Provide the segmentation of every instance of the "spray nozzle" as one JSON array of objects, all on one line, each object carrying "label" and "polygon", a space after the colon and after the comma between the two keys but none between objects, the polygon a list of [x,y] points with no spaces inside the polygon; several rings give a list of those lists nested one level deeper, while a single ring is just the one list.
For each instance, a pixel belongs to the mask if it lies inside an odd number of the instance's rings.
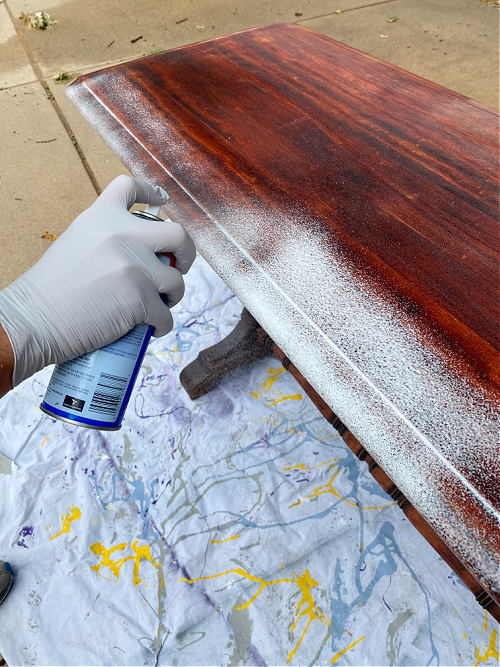
[{"label": "spray nozzle", "polygon": [[150,205],[148,204],[145,210],[146,213],[149,213],[158,217],[161,209],[161,205]]},{"label": "spray nozzle", "polygon": [[[159,214],[161,209],[161,205],[152,205],[148,204],[145,210],[145,212],[153,215],[159,217]],[[169,199],[169,195],[161,187],[157,186],[156,190],[160,192],[165,198],[167,200]]]}]

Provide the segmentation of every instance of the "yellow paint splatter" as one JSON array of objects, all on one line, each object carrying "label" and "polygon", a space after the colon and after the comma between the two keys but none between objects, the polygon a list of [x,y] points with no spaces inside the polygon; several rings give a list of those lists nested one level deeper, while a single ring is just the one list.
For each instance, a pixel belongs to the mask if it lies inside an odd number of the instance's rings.
[{"label": "yellow paint splatter", "polygon": [[[337,492],[333,486],[333,482],[340,471],[339,467],[333,475],[328,483],[325,485],[320,486],[313,491],[313,493],[289,505],[289,508],[300,505],[303,502],[309,499],[318,497],[321,495],[331,493],[340,500],[350,505],[350,506],[358,508],[358,504],[353,502],[342,496]],[[366,510],[375,510],[385,508],[397,503],[395,501],[381,506],[362,506],[361,509]],[[304,463],[297,466],[286,467],[284,470],[290,470],[295,468],[299,468],[302,470],[311,470],[314,468],[303,468]],[[337,461],[340,459],[334,459],[318,465],[323,465],[332,461]],[[335,462],[327,469],[329,470],[335,467]]]},{"label": "yellow paint splatter", "polygon": [[497,630],[493,628],[491,635],[489,644],[485,651],[484,655],[480,655],[480,647],[477,648],[476,653],[476,662],[474,667],[478,666],[480,662],[489,662],[490,657],[494,659],[498,662],[499,658],[499,653],[496,647],[497,643]]},{"label": "yellow paint splatter", "polygon": [[221,540],[215,540],[211,541],[212,544],[216,544],[225,542],[236,539],[240,537],[240,535],[234,535],[234,536]]},{"label": "yellow paint splatter", "polygon": [[279,369],[272,368],[267,371],[269,377],[265,379],[262,385],[263,389],[270,389],[271,387],[278,378],[285,370],[283,366]]},{"label": "yellow paint splatter", "polygon": [[42,448],[44,448],[45,447],[45,443],[51,438],[49,437],[45,437],[43,441],[42,442]]},{"label": "yellow paint splatter", "polygon": [[267,407],[271,407],[275,405],[280,402],[287,400],[300,400],[304,397],[300,394],[297,394],[293,395],[285,396],[276,400],[268,405]]},{"label": "yellow paint splatter", "polygon": [[[272,401],[269,405],[266,407],[271,407],[280,402],[287,400],[302,399],[302,394],[283,396],[281,392],[277,391],[275,392],[271,391],[272,386],[285,370],[285,367],[278,368],[280,369],[272,368],[267,371],[268,377],[264,380],[260,392],[249,392],[256,398],[265,398]],[[271,400],[276,396],[280,397],[273,401]]]},{"label": "yellow paint splatter", "polygon": [[223,572],[219,574],[192,579],[181,578],[180,581],[185,581],[191,584],[198,581],[212,579],[233,573],[260,584],[259,588],[255,594],[243,605],[236,609],[241,610],[248,608],[251,604],[266,587],[282,583],[292,583],[297,585],[302,594],[302,597],[297,604],[296,612],[297,616],[290,629],[292,635],[301,617],[306,617],[306,625],[295,647],[289,654],[287,663],[290,663],[297,650],[302,642],[313,620],[318,620],[330,627],[330,622],[317,607],[315,603],[311,592],[311,588],[318,586],[318,582],[311,577],[307,568],[302,576],[292,573],[295,578],[285,578],[267,582],[246,572],[241,567]]},{"label": "yellow paint splatter", "polygon": [[[94,554],[102,557],[102,561],[97,565],[91,567],[91,569],[98,573],[102,577],[111,581],[118,582],[121,567],[128,561],[133,560],[134,562],[133,582],[134,587],[143,581],[139,577],[139,571],[141,559],[144,559],[150,562],[157,568],[161,568],[161,564],[153,561],[149,546],[138,546],[138,540],[132,543],[131,548],[134,554],[127,557],[114,560],[110,557],[117,551],[123,552],[127,546],[125,542],[106,549],[101,543],[97,542],[89,547]],[[104,576],[99,571],[103,566],[109,569],[116,579],[114,580]]]},{"label": "yellow paint splatter", "polygon": [[71,510],[68,506],[68,512],[65,517],[62,513],[61,517],[63,520],[63,527],[61,531],[49,539],[52,540],[64,533],[69,533],[70,531],[72,521],[79,520],[81,517],[81,512],[79,508],[72,505]]},{"label": "yellow paint splatter", "polygon": [[485,615],[485,620],[484,627],[484,631],[487,632],[488,626],[488,613],[486,610]]},{"label": "yellow paint splatter", "polygon": [[336,462],[337,462],[341,459],[338,458],[333,458],[335,459],[331,459],[324,462],[311,467],[306,467],[305,463],[302,463],[284,468],[283,470],[288,471],[288,470],[299,469],[305,471],[309,471],[320,467],[329,463]]},{"label": "yellow paint splatter", "polygon": [[[102,556],[102,562],[95,566],[91,566],[92,569],[105,579],[117,582],[119,579],[119,570],[125,561],[122,559],[115,561],[110,556],[116,551],[122,551],[127,547],[127,543],[122,543],[108,549],[106,549],[101,543],[97,542],[89,547],[93,553],[99,556]],[[115,580],[103,576],[99,571],[102,566],[109,568],[112,573],[116,578]]]},{"label": "yellow paint splatter", "polygon": [[[108,549],[98,542],[92,544],[89,548],[95,554],[102,557],[102,561],[96,565],[90,567],[101,577],[115,583],[119,581],[120,570],[124,563],[131,560],[134,561],[133,578],[133,585],[136,586],[143,581],[139,576],[139,572],[141,561],[145,560],[151,563],[155,568],[157,572],[158,584],[157,594],[158,604],[157,616],[159,622],[158,626],[157,637],[160,638],[161,631],[164,627],[161,621],[162,609],[162,601],[164,596],[165,582],[163,568],[161,563],[154,561],[150,549],[149,545],[142,546],[138,546],[138,539],[131,544],[132,555],[114,560],[112,557],[115,552],[122,552],[127,548],[127,543],[121,543],[111,547]],[[104,576],[99,570],[103,567],[108,568],[117,579],[111,579]],[[146,589],[149,584],[145,584]]]},{"label": "yellow paint splatter", "polygon": [[343,655],[348,651],[358,644],[361,640],[365,638],[366,637],[362,636],[345,649],[344,649],[335,655],[331,662],[332,665]]},{"label": "yellow paint splatter", "polygon": [[[147,355],[151,354],[153,356],[157,357],[163,355],[169,356],[173,358],[184,368],[184,365],[178,357],[169,352],[158,352],[153,354],[148,352]],[[177,349],[173,351],[175,351],[178,349],[176,348]]]}]

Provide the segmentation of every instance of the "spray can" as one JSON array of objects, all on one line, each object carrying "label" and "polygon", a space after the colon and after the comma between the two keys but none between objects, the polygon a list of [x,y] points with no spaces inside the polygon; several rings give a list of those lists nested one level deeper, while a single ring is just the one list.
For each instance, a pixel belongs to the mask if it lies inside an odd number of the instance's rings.
[{"label": "spray can", "polygon": [[[136,326],[121,338],[102,348],[56,366],[39,409],[45,413],[66,422],[89,428],[104,430],[119,430],[141,365],[154,329],[153,326],[144,323]],[[134,215],[147,219],[163,221],[158,215],[160,208],[148,206],[145,211],[132,211]],[[157,256],[165,264],[175,267],[175,257],[170,253],[162,253]]]}]

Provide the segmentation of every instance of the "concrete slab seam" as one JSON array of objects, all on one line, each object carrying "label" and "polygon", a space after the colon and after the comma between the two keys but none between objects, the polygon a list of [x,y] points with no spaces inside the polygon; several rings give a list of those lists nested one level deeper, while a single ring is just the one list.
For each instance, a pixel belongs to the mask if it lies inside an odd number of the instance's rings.
[{"label": "concrete slab seam", "polygon": [[[398,2],[400,0],[382,0],[379,2],[362,5],[358,7],[355,7],[342,10],[340,13],[344,14],[350,12],[371,8],[380,5],[389,4],[394,2]],[[325,18],[332,16],[336,16],[337,12],[330,12],[330,13],[317,16],[313,17],[309,17],[301,20],[297,20],[296,23],[300,24],[318,19]]]},{"label": "concrete slab seam", "polygon": [[37,80],[41,85],[48,99],[51,103],[71,141],[82,163],[97,194],[100,195],[101,189],[98,183],[73,132],[60,106],[54,97],[29,46],[25,37],[17,25],[7,0],[2,0],[5,6],[13,24],[17,35],[23,47],[35,73]]}]

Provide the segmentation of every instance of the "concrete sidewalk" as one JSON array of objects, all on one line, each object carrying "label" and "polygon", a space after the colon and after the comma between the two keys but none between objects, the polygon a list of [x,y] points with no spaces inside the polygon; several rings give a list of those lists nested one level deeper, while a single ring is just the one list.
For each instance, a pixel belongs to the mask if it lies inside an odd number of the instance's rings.
[{"label": "concrete sidewalk", "polygon": [[[63,96],[67,80],[57,84],[53,78],[62,72],[79,74],[162,50],[266,23],[295,21],[498,109],[498,66],[499,18],[498,0],[274,0],[142,0],[89,0],[85,2],[54,0],[0,0],[0,125],[3,139],[0,161],[0,188],[3,208],[0,253],[0,289],[9,283],[33,264],[52,242],[41,235],[61,233],[115,176],[127,171]],[[45,30],[27,29],[19,14],[44,10],[58,23]]]}]

